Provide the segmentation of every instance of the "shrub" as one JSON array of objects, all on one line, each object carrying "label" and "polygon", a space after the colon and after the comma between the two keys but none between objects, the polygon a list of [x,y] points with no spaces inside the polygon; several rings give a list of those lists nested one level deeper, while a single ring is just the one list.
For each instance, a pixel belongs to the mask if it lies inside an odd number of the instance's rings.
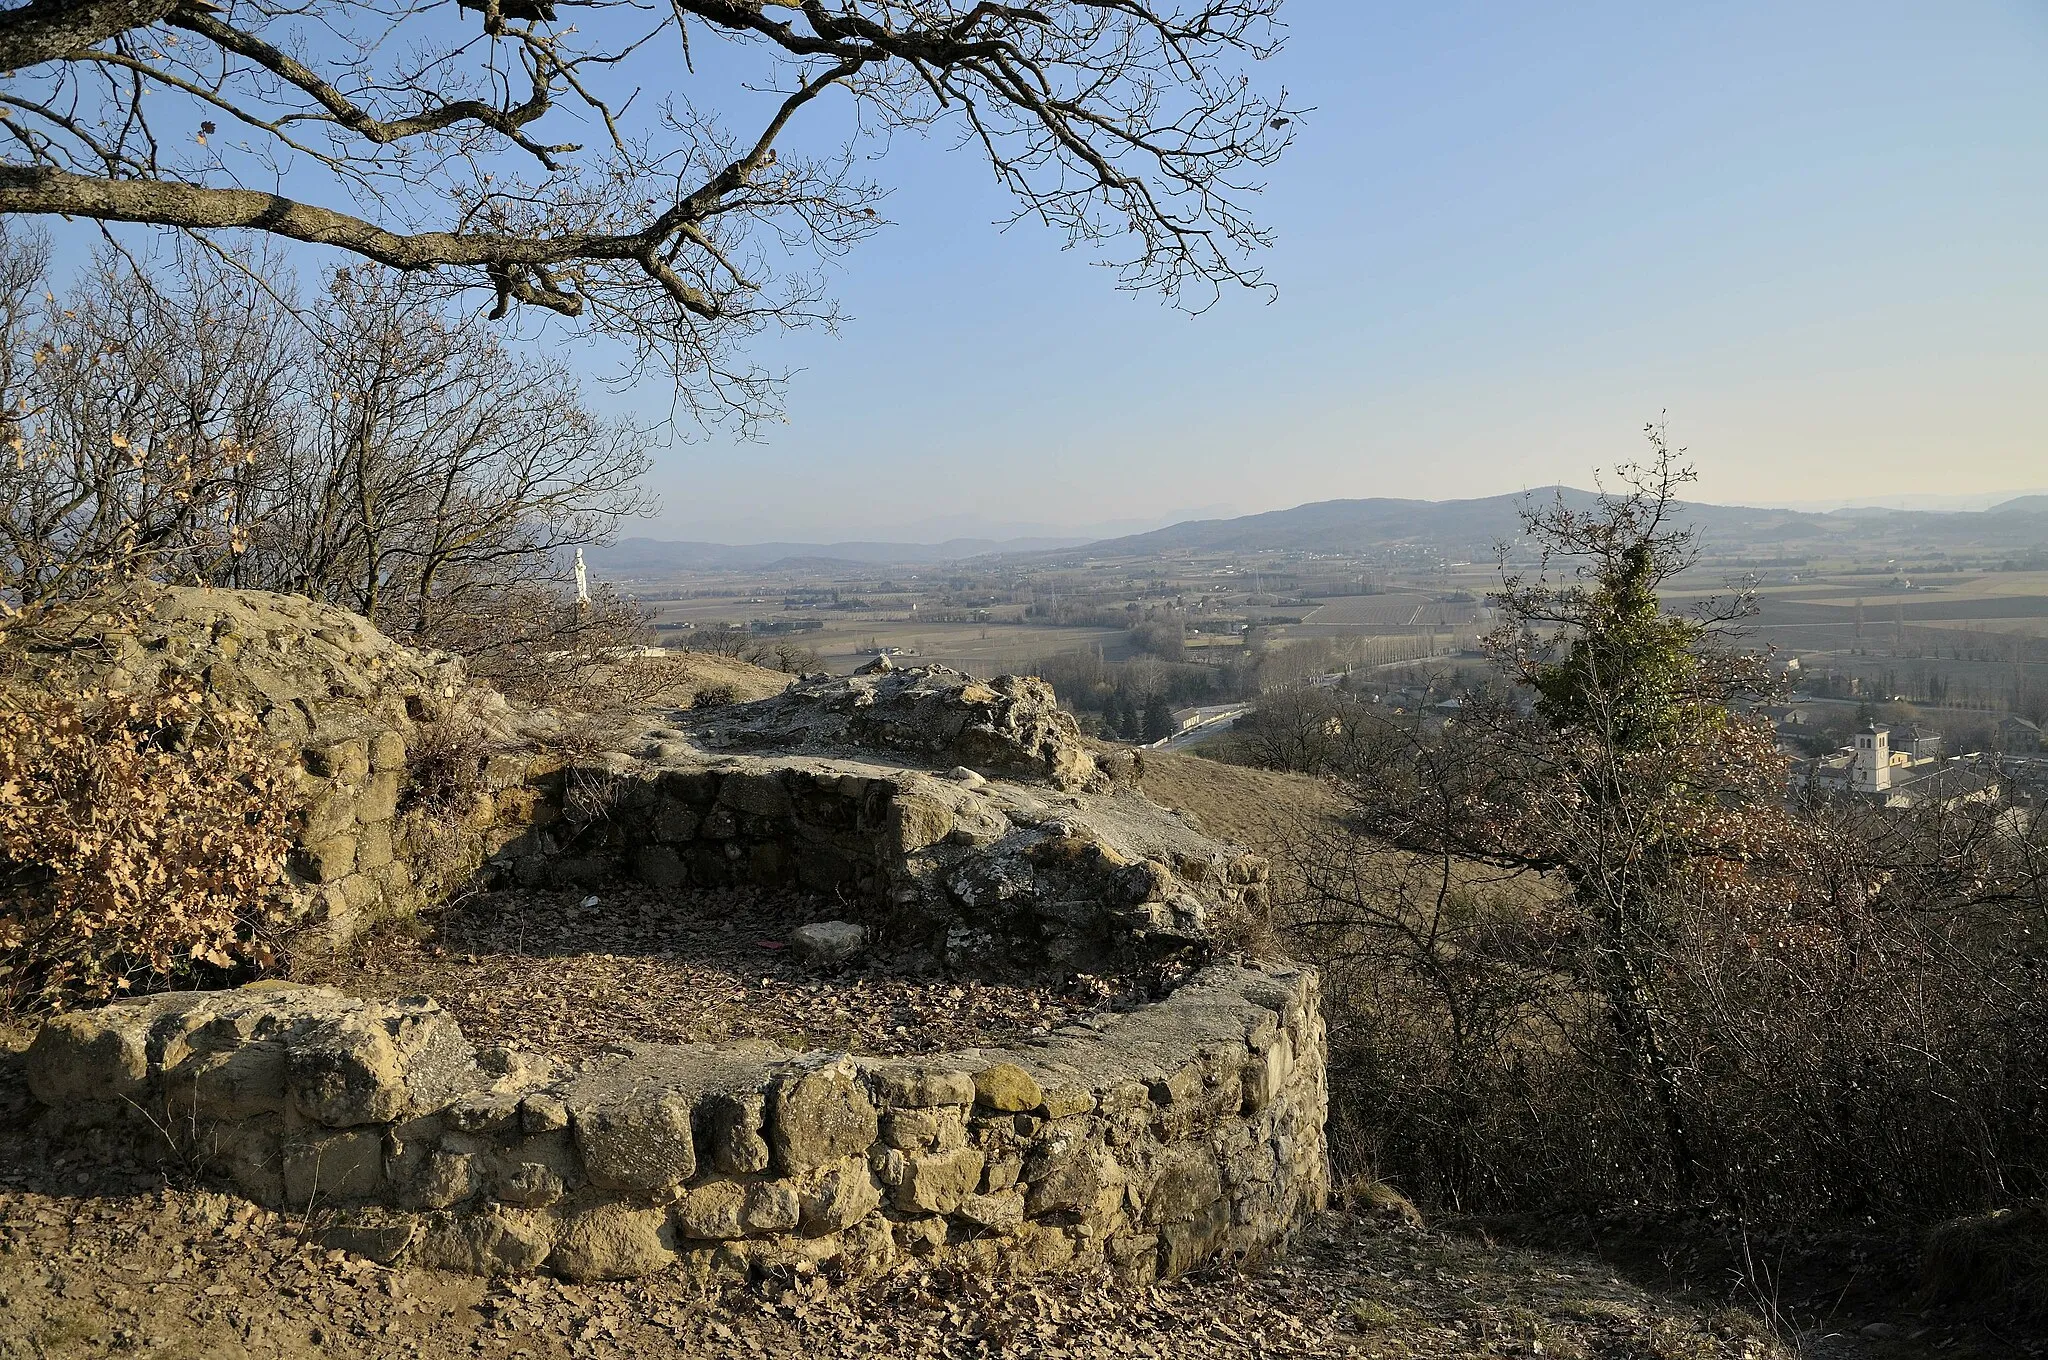
[{"label": "shrub", "polygon": [[460,708],[441,721],[420,726],[408,748],[405,784],[400,805],[400,842],[411,847],[410,864],[425,902],[441,902],[466,885],[481,865],[484,846],[474,822],[490,794],[485,775],[486,762],[501,747],[471,710]]},{"label": "shrub", "polygon": [[296,792],[294,768],[249,717],[205,696],[190,678],[168,677],[155,688],[141,693],[47,689],[0,695],[0,1007],[16,1012],[53,1009],[266,966],[274,960],[268,932],[291,900],[282,880]]},{"label": "shrub", "polygon": [[692,700],[692,707],[696,709],[709,709],[729,706],[739,702],[739,694],[734,686],[724,683],[715,683],[703,687],[697,691]]}]

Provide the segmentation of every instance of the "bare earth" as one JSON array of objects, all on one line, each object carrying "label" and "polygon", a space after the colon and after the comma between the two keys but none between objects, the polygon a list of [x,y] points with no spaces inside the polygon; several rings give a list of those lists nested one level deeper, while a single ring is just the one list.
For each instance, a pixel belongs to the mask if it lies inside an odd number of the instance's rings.
[{"label": "bare earth", "polygon": [[613,1284],[571,1285],[546,1278],[488,1280],[408,1268],[388,1269],[302,1241],[299,1221],[225,1196],[28,1164],[20,1139],[0,1136],[0,1355],[48,1360],[137,1355],[171,1360],[472,1355],[537,1360],[565,1357],[912,1357],[1292,1357],[1637,1356],[1653,1360],[1765,1360],[1780,1353],[1737,1313],[1710,1315],[1622,1283],[1596,1261],[1502,1251],[1477,1238],[1378,1225],[1333,1213],[1316,1222],[1288,1261],[1270,1269],[1218,1270],[1144,1290],[1113,1290],[1098,1278],[1065,1276],[989,1284],[910,1268],[859,1290],[810,1275],[704,1299],[673,1273]]},{"label": "bare earth", "polygon": [[483,895],[429,916],[425,935],[381,931],[345,954],[300,958],[292,977],[371,998],[429,994],[450,1011],[475,1046],[503,1045],[570,1059],[622,1042],[676,1043],[758,1037],[799,1049],[830,1047],[873,1053],[927,1053],[997,1045],[1057,1027],[1113,1005],[1142,1001],[1139,979],[1070,974],[1008,978],[947,976],[931,968],[927,952],[879,945],[834,970],[811,970],[785,945],[790,932],[806,923],[849,916],[843,904],[801,893],[748,887],[678,892],[611,884],[591,892],[512,891]]}]

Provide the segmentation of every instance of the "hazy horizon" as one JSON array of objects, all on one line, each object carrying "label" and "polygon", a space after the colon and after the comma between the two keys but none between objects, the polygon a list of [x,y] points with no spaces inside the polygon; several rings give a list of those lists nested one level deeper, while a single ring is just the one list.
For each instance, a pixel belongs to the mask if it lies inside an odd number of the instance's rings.
[{"label": "hazy horizon", "polygon": [[[1640,452],[1639,426],[1663,412],[1701,471],[1700,500],[1739,504],[1857,503],[1926,495],[1996,499],[2048,469],[2048,253],[2039,248],[2048,190],[2048,10],[1992,0],[1947,7],[1740,4],[1690,12],[1601,4],[1502,10],[1493,6],[1363,7],[1289,0],[1290,48],[1260,75],[1314,108],[1260,205],[1280,239],[1266,259],[1278,300],[1233,295],[1197,319],[1113,290],[1111,279],[1027,224],[994,230],[1004,200],[971,155],[901,137],[877,165],[894,225],[831,272],[850,319],[840,332],[768,337],[755,353],[767,366],[795,369],[787,422],[751,445],[714,437],[662,450],[654,483],[665,513],[629,533],[717,541],[895,539],[917,524],[1065,526],[1157,522],[1174,506],[1244,514],[1337,497],[1455,498],[1567,482]],[[607,403],[662,419],[667,396],[651,383]]]},{"label": "hazy horizon", "polygon": [[[934,545],[960,539],[1005,541],[1046,538],[1110,539],[1199,520],[1229,519],[1291,509],[1315,502],[1295,502],[1243,510],[1214,506],[1115,521],[1057,523],[980,520],[965,516],[938,517],[876,532],[832,532],[803,536],[782,534],[753,538],[724,538],[661,533],[659,523],[641,522],[629,525],[619,538],[708,543],[743,548],[768,543],[866,543]],[[1888,509],[1945,512],[1982,511],[2004,501],[2023,496],[2048,495],[2048,485],[1974,494],[1917,493],[1802,502],[1778,500],[1717,501],[1702,495],[1688,498],[1699,502],[1820,513],[1851,509]],[[1518,487],[1495,491],[1476,491],[1466,496],[1394,498],[1436,501],[1483,499],[1537,489]],[[1357,497],[1324,497],[1319,500],[1369,499]],[[1580,489],[1590,489],[1590,482],[1582,479]]]}]

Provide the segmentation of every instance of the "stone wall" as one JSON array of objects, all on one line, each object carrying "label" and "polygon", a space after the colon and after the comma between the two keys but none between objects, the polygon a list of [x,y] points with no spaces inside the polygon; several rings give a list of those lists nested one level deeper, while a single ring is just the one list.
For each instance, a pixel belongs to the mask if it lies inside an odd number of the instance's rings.
[{"label": "stone wall", "polygon": [[271,738],[298,757],[301,810],[289,867],[308,921],[343,940],[380,916],[416,910],[480,860],[492,807],[451,833],[443,818],[404,815],[409,760],[452,715],[501,750],[484,777],[501,785],[524,782],[532,774],[517,716],[502,695],[471,682],[457,658],[401,647],[354,613],[300,597],[257,591],[167,587],[108,600],[10,658],[24,683],[51,688],[147,689],[170,674],[189,677],[210,694],[251,714]]},{"label": "stone wall", "polygon": [[1312,972],[1215,966],[1151,1007],[1094,1018],[1018,1048],[888,1060],[754,1045],[622,1048],[574,1073],[503,1050],[478,1058],[449,1016],[425,998],[380,1004],[287,984],[145,998],[50,1020],[28,1051],[28,1074],[48,1135],[113,1156],[173,1158],[264,1203],[311,1215],[332,1243],[372,1257],[481,1273],[546,1270],[574,1279],[615,1278],[680,1267],[708,1283],[806,1263],[855,1276],[883,1269],[904,1254],[986,1273],[1103,1264],[1129,1282],[1176,1274],[1207,1258],[1271,1249],[1327,1197],[1325,1047]]},{"label": "stone wall", "polygon": [[987,956],[1008,961],[1084,965],[1117,952],[1162,953],[1203,941],[1214,921],[1263,911],[1269,870],[1263,858],[1206,837],[1129,787],[1080,795],[961,774],[949,777],[846,759],[722,757],[705,764],[690,752],[666,760],[652,756],[563,771],[524,812],[531,830],[495,830],[493,871],[521,884],[588,884],[622,871],[660,889],[742,882],[797,886],[862,902],[895,929],[924,936],[950,964]]}]

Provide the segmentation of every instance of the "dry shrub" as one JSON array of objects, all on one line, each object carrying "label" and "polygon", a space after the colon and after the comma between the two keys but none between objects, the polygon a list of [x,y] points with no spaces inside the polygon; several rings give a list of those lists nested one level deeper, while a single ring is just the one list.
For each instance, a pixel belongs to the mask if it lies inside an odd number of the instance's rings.
[{"label": "dry shrub", "polygon": [[[1574,961],[1584,938],[1529,877],[1489,883],[1475,866],[1399,854],[1358,838],[1294,847],[1307,891],[1285,905],[1293,952],[1322,966],[1331,1037],[1333,1149],[1344,1172],[1385,1176],[1430,1206],[1517,1211],[1648,1205],[1728,1208],[1754,1223],[1780,1225],[1844,1215],[1918,1224],[2048,1194],[2048,958],[2040,946],[2048,889],[2048,817],[2025,822],[1964,811],[1857,828],[1773,911],[1754,910],[1699,881],[1674,885],[1658,936],[1639,945],[1640,985],[1677,1078],[1674,1111],[1663,1111],[1639,1072],[1616,1054],[1614,1014]],[[1675,1112],[1694,1158],[1690,1194],[1670,1166],[1665,1122]]]},{"label": "dry shrub", "polygon": [[472,878],[482,862],[483,840],[473,824],[490,792],[484,775],[487,762],[501,747],[484,724],[467,710],[459,708],[441,721],[420,726],[408,747],[406,775],[399,812],[401,838],[411,849],[409,860],[423,898],[430,903],[444,901]]},{"label": "dry shrub", "polygon": [[167,677],[157,688],[142,693],[25,690],[0,699],[0,1004],[10,1012],[47,1010],[267,966],[274,960],[269,931],[291,902],[283,881],[296,789],[294,768],[249,717],[205,695],[189,677]]},{"label": "dry shrub", "polygon": [[576,711],[595,711],[632,705],[633,669],[620,663],[655,640],[644,610],[600,585],[589,607],[581,608],[543,585],[528,585],[473,593],[438,610],[430,625],[405,636],[412,645],[439,647],[463,656],[472,673],[513,698]]},{"label": "dry shrub", "polygon": [[1923,1256],[1922,1281],[1932,1301],[1940,1303],[1989,1303],[2035,1317],[2048,1316],[2048,1207],[2035,1203],[1959,1219],[1939,1225],[1929,1234]]},{"label": "dry shrub", "polygon": [[696,709],[709,709],[729,706],[739,702],[739,694],[735,687],[729,684],[717,683],[700,688],[693,697],[691,706]]}]

